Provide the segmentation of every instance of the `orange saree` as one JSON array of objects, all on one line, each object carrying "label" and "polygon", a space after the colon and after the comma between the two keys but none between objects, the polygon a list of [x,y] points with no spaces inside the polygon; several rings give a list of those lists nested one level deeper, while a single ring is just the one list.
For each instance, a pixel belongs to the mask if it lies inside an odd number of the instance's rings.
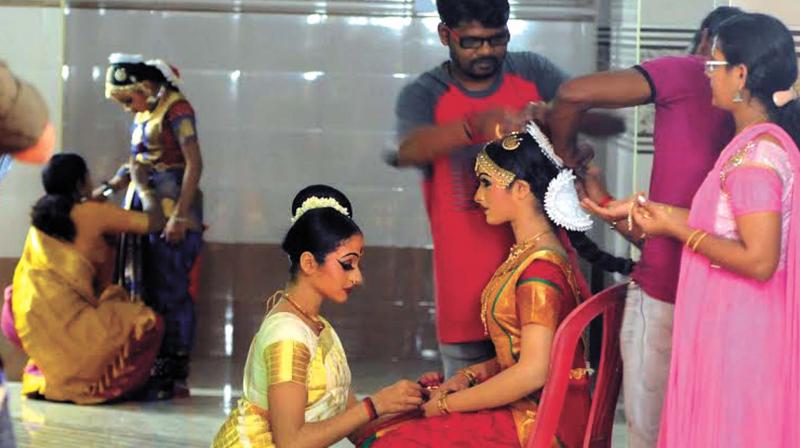
[{"label": "orange saree", "polygon": [[[563,319],[578,305],[581,296],[576,275],[566,257],[550,249],[539,250],[529,248],[512,254],[497,270],[482,294],[482,317],[496,350],[498,363],[503,371],[514,365],[520,357],[522,327],[529,324],[542,325],[555,330]],[[524,446],[536,419],[540,390],[503,407],[471,413],[455,413],[435,418],[414,420],[387,432],[379,432],[365,441],[361,446],[382,447],[435,446],[448,446],[452,445],[476,447],[493,446]],[[589,380],[583,353],[580,349],[575,354],[568,392],[554,447],[577,447],[581,444],[590,409]]]}]

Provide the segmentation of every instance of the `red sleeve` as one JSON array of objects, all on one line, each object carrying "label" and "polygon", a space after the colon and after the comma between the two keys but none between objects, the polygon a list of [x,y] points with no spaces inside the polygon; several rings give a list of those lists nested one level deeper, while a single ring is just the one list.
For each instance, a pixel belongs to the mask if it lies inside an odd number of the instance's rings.
[{"label": "red sleeve", "polygon": [[545,260],[535,260],[524,270],[518,281],[518,286],[530,280],[535,279],[542,280],[546,282],[551,283],[563,292],[569,290],[569,286],[562,270],[557,265]]},{"label": "red sleeve", "polygon": [[184,118],[189,117],[194,118],[195,112],[193,108],[189,102],[185,100],[181,100],[174,103],[167,112],[166,117],[169,122],[173,122],[180,118]]},{"label": "red sleeve", "polygon": [[525,270],[518,280],[516,290],[516,304],[520,325],[535,324],[542,325],[554,330],[559,326],[564,296],[568,293],[569,288],[566,278],[560,268],[555,264],[542,260],[535,260]]},{"label": "red sleeve", "polygon": [[182,146],[188,142],[197,140],[197,133],[194,110],[188,101],[182,100],[173,104],[167,112],[166,117],[166,123],[168,123],[178,143]]}]

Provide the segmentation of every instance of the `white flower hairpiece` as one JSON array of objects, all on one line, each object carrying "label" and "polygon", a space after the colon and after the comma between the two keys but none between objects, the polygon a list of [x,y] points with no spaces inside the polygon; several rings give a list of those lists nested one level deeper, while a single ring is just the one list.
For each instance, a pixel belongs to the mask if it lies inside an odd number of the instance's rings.
[{"label": "white flower hairpiece", "polygon": [[800,99],[800,77],[796,82],[786,90],[778,91],[773,94],[773,102],[778,108],[782,108],[791,102]]},{"label": "white flower hairpiece", "polygon": [[545,195],[544,208],[548,216],[555,224],[568,230],[584,232],[590,230],[593,224],[591,216],[582,209],[574,182],[576,177],[571,169],[565,168],[563,160],[556,154],[553,146],[549,139],[532,120],[526,127],[527,132],[532,136],[541,149],[543,154],[559,169],[558,175],[550,181]]},{"label": "white flower hairpiece", "polygon": [[291,222],[294,223],[304,214],[310,210],[322,208],[332,208],[344,215],[348,217],[350,216],[348,209],[344,207],[337,201],[333,198],[329,197],[322,197],[312,196],[307,198],[296,211],[293,217],[291,218]]},{"label": "white flower hairpiece", "polygon": [[108,62],[111,64],[123,64],[121,63],[132,64],[142,63],[145,61],[141,55],[137,54],[116,53],[112,53],[108,58]]},{"label": "white flower hairpiece", "polygon": [[161,59],[152,59],[150,60],[144,61],[144,64],[150,66],[154,67],[160,71],[167,81],[171,84],[176,87],[181,83],[180,77],[173,67]]}]

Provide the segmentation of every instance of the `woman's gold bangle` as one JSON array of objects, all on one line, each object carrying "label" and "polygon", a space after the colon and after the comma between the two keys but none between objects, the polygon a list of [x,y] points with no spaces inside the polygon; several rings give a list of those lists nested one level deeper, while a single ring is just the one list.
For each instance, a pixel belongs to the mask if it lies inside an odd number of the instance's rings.
[{"label": "woman's gold bangle", "polygon": [[695,229],[686,240],[685,245],[687,247],[691,247],[693,239],[700,233],[703,231],[700,229]]},{"label": "woman's gold bangle", "polygon": [[695,252],[696,252],[699,245],[703,240],[705,238],[709,235],[707,232],[703,232],[702,235],[700,235],[694,243],[692,247],[692,251]]},{"label": "woman's gold bangle", "polygon": [[446,401],[447,395],[446,393],[441,395],[439,399],[438,398],[437,406],[439,410],[442,415],[446,415],[451,414]]}]

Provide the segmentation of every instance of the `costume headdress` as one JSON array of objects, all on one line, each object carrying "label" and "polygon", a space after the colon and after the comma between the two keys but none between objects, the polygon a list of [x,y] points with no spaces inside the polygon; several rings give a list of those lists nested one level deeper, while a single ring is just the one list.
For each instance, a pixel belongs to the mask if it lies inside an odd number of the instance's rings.
[{"label": "costume headdress", "polygon": [[[534,122],[530,122],[526,128],[527,132],[537,143],[545,157],[560,171],[550,182],[546,191],[543,206],[550,220],[559,226],[572,231],[588,231],[592,226],[591,217],[582,209],[574,183],[576,177],[571,169],[565,167],[562,159],[556,154],[552,145],[548,138]],[[491,176],[497,184],[505,188],[511,185],[516,178],[514,173],[499,166],[490,158],[484,148],[477,156],[475,170],[485,172]],[[514,133],[500,140],[500,146],[507,151],[515,151],[521,146],[523,138],[521,133]]]},{"label": "costume headdress", "polygon": [[106,97],[110,98],[115,93],[135,90],[139,88],[144,81],[165,81],[176,88],[180,83],[180,74],[178,70],[161,59],[144,60],[141,55],[114,53],[109,56],[109,65],[106,75]]},{"label": "costume headdress", "polygon": [[350,213],[348,209],[343,206],[335,199],[331,197],[323,197],[311,196],[303,201],[300,207],[298,207],[290,221],[294,223],[304,214],[310,210],[322,208],[331,208],[350,218]]}]

